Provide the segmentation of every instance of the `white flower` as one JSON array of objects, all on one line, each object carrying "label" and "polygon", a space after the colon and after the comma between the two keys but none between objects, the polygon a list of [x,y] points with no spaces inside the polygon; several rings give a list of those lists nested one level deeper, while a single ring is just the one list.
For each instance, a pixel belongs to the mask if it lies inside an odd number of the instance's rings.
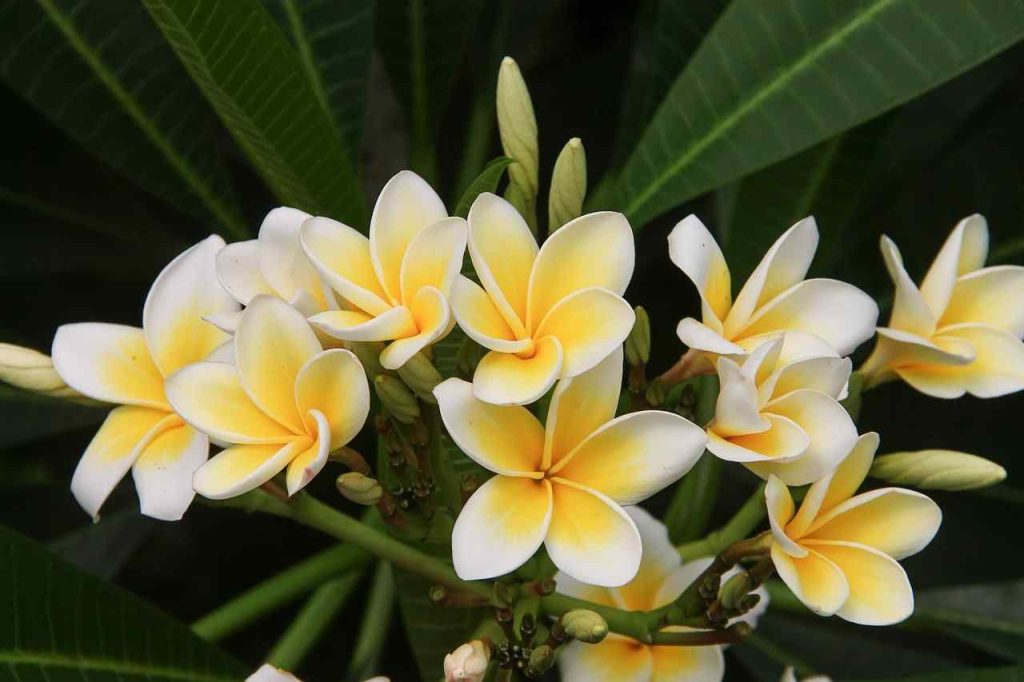
[{"label": "white flower", "polygon": [[445,682],[481,682],[487,670],[489,659],[489,652],[487,646],[478,639],[458,646],[453,652],[446,654],[444,661],[444,668]]}]

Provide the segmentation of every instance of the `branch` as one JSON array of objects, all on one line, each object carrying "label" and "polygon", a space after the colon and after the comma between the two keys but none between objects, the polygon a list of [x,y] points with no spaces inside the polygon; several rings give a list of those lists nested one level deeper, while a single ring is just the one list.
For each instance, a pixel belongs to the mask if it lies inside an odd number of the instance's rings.
[{"label": "branch", "polygon": [[680,545],[676,548],[685,562],[701,557],[713,556],[725,550],[728,546],[745,538],[757,527],[766,515],[766,508],[764,500],[764,484],[761,484],[728,522],[723,527],[710,533],[702,539]]}]

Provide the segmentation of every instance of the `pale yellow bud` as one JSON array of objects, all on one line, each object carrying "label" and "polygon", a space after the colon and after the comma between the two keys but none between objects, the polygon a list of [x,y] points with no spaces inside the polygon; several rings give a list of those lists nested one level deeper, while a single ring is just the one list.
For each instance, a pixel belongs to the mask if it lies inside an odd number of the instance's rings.
[{"label": "pale yellow bud", "polygon": [[382,488],[378,481],[355,471],[342,474],[336,479],[336,485],[340,494],[354,503],[368,506],[376,504],[382,496],[383,492]]},{"label": "pale yellow bud", "polygon": [[433,395],[433,389],[442,381],[443,377],[427,357],[422,352],[416,354],[397,370],[398,375],[411,390],[421,399],[432,404],[436,404],[436,400]]},{"label": "pale yellow bud", "polygon": [[417,400],[401,380],[389,375],[381,374],[374,379],[374,388],[385,409],[399,421],[406,424],[411,423],[420,416],[420,409]]},{"label": "pale yellow bud", "polygon": [[934,449],[911,452],[894,453],[878,457],[874,462],[870,472],[873,477],[899,485],[908,485],[919,489],[959,491],[987,487],[1003,481],[1006,477],[1006,470],[994,462],[978,456],[955,451]]},{"label": "pale yellow bud", "polygon": [[490,656],[489,649],[485,643],[479,640],[474,640],[460,646],[452,652],[446,655],[444,661],[444,668],[445,682],[481,682],[487,670]]},{"label": "pale yellow bud", "polygon": [[580,138],[572,138],[562,149],[554,165],[549,193],[549,232],[553,232],[563,225],[581,215],[587,188],[586,154]]},{"label": "pale yellow bud", "polygon": [[605,620],[596,612],[584,609],[577,609],[565,613],[561,618],[561,624],[568,636],[583,642],[594,644],[603,640],[608,633],[608,626]]},{"label": "pale yellow bud", "polygon": [[505,155],[518,162],[508,168],[510,184],[516,188],[518,197],[525,203],[527,210],[524,216],[533,229],[536,223],[535,204],[539,186],[539,156],[537,123],[528,89],[517,64],[511,57],[505,57],[500,66],[497,85],[496,108],[500,138]]},{"label": "pale yellow bud", "polygon": [[56,371],[50,357],[35,350],[11,344],[0,343],[0,380],[13,386],[38,393],[63,398],[82,398],[83,396],[66,384]]},{"label": "pale yellow bud", "polygon": [[624,344],[625,358],[631,366],[646,364],[649,360],[651,341],[650,319],[643,306],[638,306],[634,309],[635,315],[634,325]]}]

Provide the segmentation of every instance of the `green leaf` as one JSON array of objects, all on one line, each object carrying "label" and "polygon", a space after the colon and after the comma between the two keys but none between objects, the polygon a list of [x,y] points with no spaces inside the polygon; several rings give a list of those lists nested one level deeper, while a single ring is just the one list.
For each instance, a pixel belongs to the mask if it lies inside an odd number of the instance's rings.
[{"label": "green leaf", "polygon": [[454,211],[455,216],[466,218],[472,204],[481,193],[488,192],[495,192],[506,168],[516,161],[508,157],[499,157],[489,162],[481,172],[470,184],[459,200]]},{"label": "green leaf", "polygon": [[1024,662],[1024,622],[1019,611],[1019,605],[1024,597],[1024,581],[1013,581],[1004,583],[938,588],[917,593],[915,619],[936,628],[948,635],[962,640],[990,653],[1018,662]]},{"label": "green leaf", "polygon": [[871,678],[870,682],[1024,682],[1024,666],[1016,666],[1012,667],[960,669],[927,674],[884,678]]},{"label": "green leaf", "polygon": [[249,672],[243,665],[193,635],[187,628],[133,595],[78,570],[52,556],[40,546],[6,528],[0,528],[0,583],[6,587],[0,595],[0,651],[1,679],[15,681],[28,679],[115,681],[237,682]]},{"label": "green leaf", "polygon": [[0,0],[0,78],[81,146],[134,183],[197,217],[211,218],[226,232],[241,237],[247,233],[214,142],[215,119],[139,4],[129,0]]},{"label": "green leaf", "polygon": [[0,450],[29,442],[37,439],[70,431],[99,422],[105,417],[107,408],[103,406],[87,406],[71,401],[45,396],[0,384]]},{"label": "green leaf", "polygon": [[332,119],[319,100],[298,56],[259,0],[234,0],[230,2],[205,2],[201,0],[144,0],[145,6],[193,78],[279,201],[311,213],[327,215],[356,226],[363,223],[364,209],[351,155]]},{"label": "green leaf", "polygon": [[1015,0],[995,0],[985,3],[965,3],[958,0],[860,0],[838,3],[798,0],[767,4],[760,0],[737,0],[730,5],[668,93],[618,179],[618,191],[623,209],[638,226],[706,191],[796,153],[913,98],[981,62],[1018,41],[1024,34],[1024,6]]},{"label": "green leaf", "polygon": [[344,138],[351,157],[357,160],[365,112],[366,92],[373,41],[373,20],[374,0],[263,0],[265,4],[275,17],[298,52],[302,66],[321,105],[329,111]]}]

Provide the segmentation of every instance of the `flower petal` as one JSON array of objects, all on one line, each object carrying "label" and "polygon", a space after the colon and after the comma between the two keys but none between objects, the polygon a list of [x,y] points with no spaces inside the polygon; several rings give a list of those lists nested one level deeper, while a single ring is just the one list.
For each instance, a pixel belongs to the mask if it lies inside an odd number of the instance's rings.
[{"label": "flower petal", "polygon": [[721,682],[724,676],[725,666],[722,646],[699,646],[695,647],[675,646],[655,646],[651,648],[654,664],[651,682]]},{"label": "flower petal", "polygon": [[241,320],[243,310],[238,310],[228,313],[223,313],[207,315],[203,316],[204,321],[214,326],[230,336],[209,354],[205,359],[212,360],[214,355],[226,345],[232,346],[232,355],[233,352],[233,336],[237,329],[238,324]]},{"label": "flower petal", "polygon": [[747,464],[773,460],[777,463],[792,460],[802,455],[810,443],[809,437],[792,420],[772,414],[764,414],[772,426],[764,432],[725,438],[719,435],[712,429],[707,430],[708,439],[707,449],[716,456],[727,461],[733,461]]},{"label": "flower petal", "polygon": [[411,313],[418,332],[411,336],[394,341],[386,347],[380,356],[380,362],[385,369],[396,370],[423,349],[445,337],[452,329],[452,320],[451,309],[443,293],[435,287],[425,286],[420,289],[412,302]]},{"label": "flower petal", "polygon": [[921,284],[921,293],[936,318],[940,318],[947,307],[958,278],[982,268],[987,256],[989,237],[987,222],[983,216],[974,214],[960,221],[948,237]]},{"label": "flower petal", "polygon": [[941,509],[929,498],[918,492],[897,488],[884,488],[862,493],[839,504],[817,519],[804,538],[811,540],[832,540],[854,542],[872,547],[897,559],[908,557],[922,550],[932,539],[938,530],[942,519]]},{"label": "flower petal", "polygon": [[787,527],[787,532],[793,537],[799,538],[804,536],[817,517],[853,496],[867,476],[879,443],[879,435],[873,431],[860,436],[850,452],[837,467],[835,471],[813,483],[807,491],[797,514]]},{"label": "flower petal", "polygon": [[802,389],[811,389],[840,400],[845,392],[852,369],[852,364],[849,358],[828,357],[809,358],[781,366],[763,383],[758,388],[761,400],[766,403]]},{"label": "flower petal", "polygon": [[421,288],[429,286],[437,289],[446,295],[450,293],[452,285],[462,266],[467,240],[467,225],[464,219],[456,217],[441,220],[424,228],[410,242],[402,262],[401,277],[401,300],[410,305]]},{"label": "flower petal", "polygon": [[[777,367],[813,357],[838,357],[838,353],[827,341],[815,335],[797,331],[789,330],[781,334],[782,346],[774,363]],[[744,352],[751,352],[765,343],[780,337],[780,332],[769,332],[761,335],[746,336],[736,341],[736,345]]]},{"label": "flower petal", "polygon": [[496,475],[474,492],[459,514],[452,532],[452,548],[454,569],[463,580],[489,579],[506,574],[520,567],[540,548],[548,531],[552,516],[552,486],[548,481]]},{"label": "flower petal", "polygon": [[217,362],[202,362],[187,367],[171,376],[167,382],[167,392],[174,409],[185,421],[214,439],[223,443],[262,444],[281,444],[293,438],[295,433],[266,414],[255,404],[243,387],[235,366]]},{"label": "flower petal", "polygon": [[640,507],[634,506],[625,509],[639,531],[643,548],[643,554],[637,574],[631,581],[617,588],[610,588],[619,608],[634,611],[646,611],[662,606],[657,601],[660,589],[673,572],[681,565],[680,555],[670,540],[666,526]]},{"label": "flower petal", "polygon": [[596,644],[588,644],[574,641],[567,645],[558,657],[562,682],[652,682],[653,664],[652,648],[633,640],[610,633],[604,640]]},{"label": "flower petal", "polygon": [[693,282],[701,296],[705,319],[711,313],[719,323],[726,318],[732,303],[730,272],[721,250],[714,238],[697,216],[690,214],[674,227],[668,237],[670,260]]},{"label": "flower petal", "polygon": [[362,428],[369,413],[370,401],[368,382],[364,369],[354,354],[344,349],[333,349],[322,352],[313,358],[300,370],[295,383],[295,400],[301,414],[306,415],[314,411],[324,416],[328,425],[327,430],[330,438],[328,450],[334,450],[347,444]]},{"label": "flower petal", "polygon": [[659,589],[655,599],[656,609],[666,605],[676,600],[713,562],[713,557],[702,557],[688,561],[675,569],[666,577]]},{"label": "flower petal", "polygon": [[385,341],[412,336],[418,332],[411,312],[405,306],[398,306],[387,310],[374,318],[360,311],[350,311],[334,310],[323,312],[309,318],[309,322],[317,329],[334,338],[352,341]]},{"label": "flower petal", "polygon": [[575,376],[595,366],[625,341],[635,323],[635,313],[626,301],[619,296],[605,289],[589,288],[571,294],[557,302],[536,329],[534,338],[539,340],[549,335],[558,339],[564,354],[560,378]]},{"label": "flower petal", "polygon": [[794,516],[795,506],[791,495],[785,484],[777,476],[769,475],[765,490],[765,500],[773,541],[779,545],[790,556],[800,558],[807,555],[807,551],[793,540],[787,533],[787,526]]},{"label": "flower petal", "polygon": [[533,342],[529,339],[518,339],[493,300],[489,296],[484,289],[470,279],[460,275],[453,284],[450,300],[453,313],[461,329],[471,338],[486,348],[504,353],[519,353],[528,349]]},{"label": "flower petal", "polygon": [[888,327],[926,338],[931,336],[935,329],[940,311],[933,313],[924,297],[907,272],[897,245],[889,237],[883,235],[879,243],[885,264],[895,287],[893,306]]},{"label": "flower petal", "polygon": [[261,272],[278,296],[286,300],[291,300],[299,289],[305,289],[316,296],[320,287],[317,274],[303,252],[300,239],[300,230],[303,223],[312,216],[302,211],[287,207],[279,207],[270,211],[265,217],[261,225],[258,236],[259,247],[258,256]]},{"label": "flower petal", "polygon": [[196,495],[192,484],[194,472],[207,461],[209,453],[209,441],[206,435],[179,420],[179,424],[160,433],[144,448],[132,468],[133,477],[140,502],[142,515],[167,521],[180,520]]},{"label": "flower petal", "polygon": [[771,428],[771,423],[760,414],[760,403],[757,389],[752,376],[729,358],[720,357],[716,363],[720,386],[713,420],[709,426],[719,436],[726,438],[764,432]]},{"label": "flower petal", "polygon": [[571,379],[559,382],[552,395],[546,419],[545,434],[544,469],[557,463],[601,426],[614,418],[622,385],[623,363],[623,352],[621,345],[595,367]]},{"label": "flower petal", "polygon": [[143,323],[147,344],[154,362],[165,377],[187,365],[201,360],[229,337],[224,332],[204,320],[204,316],[236,312],[240,305],[220,284],[216,277],[215,257],[224,246],[224,241],[219,236],[213,235],[186,250],[174,259],[158,276],[149,291],[143,311]]},{"label": "flower petal", "polygon": [[287,426],[295,433],[304,433],[303,420],[296,407],[294,388],[298,373],[303,365],[322,350],[318,340],[304,317],[281,299],[263,296],[255,298],[246,309],[235,336],[235,354],[239,377],[247,393],[261,410],[278,422]]},{"label": "flower petal", "polygon": [[955,284],[950,301],[939,323],[940,328],[952,325],[968,323],[981,324],[1005,331],[1019,339],[1024,333],[1024,266],[1005,265],[986,268],[960,277]]},{"label": "flower petal", "polygon": [[316,434],[315,440],[304,450],[295,455],[288,465],[286,480],[288,495],[292,496],[308,484],[320,471],[326,463],[332,447],[331,442],[333,435],[327,418],[320,410],[310,409],[306,417],[315,423],[315,429],[310,430]]},{"label": "flower petal", "polygon": [[552,478],[553,508],[550,527],[545,540],[545,546],[552,561],[558,568],[578,580],[595,585],[613,587],[623,585],[635,577],[639,568],[642,552],[640,535],[633,520],[614,502],[597,491],[590,490],[562,478]]},{"label": "flower petal", "polygon": [[216,275],[224,289],[242,305],[247,305],[251,299],[260,294],[275,295],[275,292],[260,270],[258,253],[259,249],[258,240],[249,240],[226,245],[215,256]]},{"label": "flower petal", "polygon": [[849,585],[849,596],[837,613],[842,619],[862,625],[890,625],[903,621],[914,612],[914,595],[907,575],[898,562],[878,550],[851,542],[824,542],[808,540],[808,546],[829,560],[842,571]]},{"label": "flower petal", "polygon": [[947,339],[969,345],[976,353],[974,360],[968,364],[956,365],[909,366],[894,368],[897,374],[919,391],[939,398],[957,398],[966,392],[980,398],[997,397],[1024,390],[1024,344],[1020,340],[1004,331],[981,325],[958,325],[942,329],[942,336],[937,336],[933,339],[937,344]]},{"label": "flower petal", "polygon": [[789,555],[776,543],[771,549],[771,555],[777,574],[800,601],[817,615],[828,616],[835,614],[849,598],[850,586],[842,571],[832,562],[814,550],[809,549],[804,557],[798,558]]},{"label": "flower petal", "polygon": [[528,358],[522,358],[517,355],[492,351],[486,354],[478,364],[473,377],[474,392],[481,400],[500,405],[524,405],[536,401],[552,387],[561,373],[563,353],[560,343],[555,337],[549,336],[536,341],[534,354]]},{"label": "flower petal", "polygon": [[142,328],[103,323],[77,323],[62,325],[56,332],[51,353],[56,371],[67,384],[79,392],[97,400],[156,408],[166,411],[169,407],[164,392],[164,379],[150,355]]},{"label": "flower petal", "polygon": [[719,332],[692,318],[684,318],[678,324],[676,330],[677,336],[687,347],[712,353],[724,355],[744,355],[747,351],[742,347],[728,340]]},{"label": "flower petal", "polygon": [[613,595],[614,588],[609,588],[587,584],[577,580],[560,571],[555,574],[556,587],[559,593],[611,607],[619,608],[620,603]]},{"label": "flower petal", "polygon": [[612,420],[587,437],[578,447],[549,470],[549,475],[555,475],[599,492],[624,505],[635,504],[649,497],[677,480],[689,471],[703,452],[707,439],[702,429],[677,414],[652,410],[631,413]]},{"label": "flower petal", "polygon": [[324,217],[317,217],[304,221],[300,231],[301,246],[309,260],[326,283],[342,297],[371,316],[381,315],[391,308],[388,297],[378,280],[370,251],[370,242],[365,236],[347,225]]},{"label": "flower petal", "polygon": [[267,482],[286,467],[295,457],[309,448],[313,440],[307,437],[297,437],[283,445],[237,445],[226,449],[216,455],[196,471],[193,480],[193,485],[196,492],[210,499],[226,499],[244,494]]},{"label": "flower petal", "polygon": [[134,406],[120,406],[111,411],[91,441],[75,470],[71,483],[71,491],[78,502],[89,515],[97,520],[99,510],[105,500],[124,476],[147,444],[170,425],[180,421],[177,417],[164,411]]},{"label": "flower petal", "polygon": [[539,251],[530,277],[529,290],[529,306],[526,324],[528,329],[537,329],[538,325],[557,304],[572,293],[595,287],[605,289],[618,296],[623,294],[632,276],[635,261],[633,234],[629,223],[621,213],[599,212],[581,216],[571,221],[549,236]]},{"label": "flower petal", "polygon": [[442,419],[449,434],[462,451],[475,461],[491,471],[510,476],[536,476],[543,452],[544,430],[539,421],[525,408],[517,406],[499,406],[481,401],[474,394],[473,385],[460,379],[452,378],[439,384],[434,390]]},{"label": "flower petal", "polygon": [[427,182],[411,171],[401,171],[388,181],[378,197],[371,219],[369,233],[370,251],[377,278],[393,304],[398,304],[401,300],[400,274],[402,262],[409,245],[417,234],[429,225],[448,217],[444,204]]},{"label": "flower petal", "polygon": [[528,288],[531,274],[538,251],[537,243],[524,219],[510,203],[490,193],[481,193],[471,207],[468,215],[469,231],[468,247],[475,270],[495,307],[516,336],[526,335]]}]

